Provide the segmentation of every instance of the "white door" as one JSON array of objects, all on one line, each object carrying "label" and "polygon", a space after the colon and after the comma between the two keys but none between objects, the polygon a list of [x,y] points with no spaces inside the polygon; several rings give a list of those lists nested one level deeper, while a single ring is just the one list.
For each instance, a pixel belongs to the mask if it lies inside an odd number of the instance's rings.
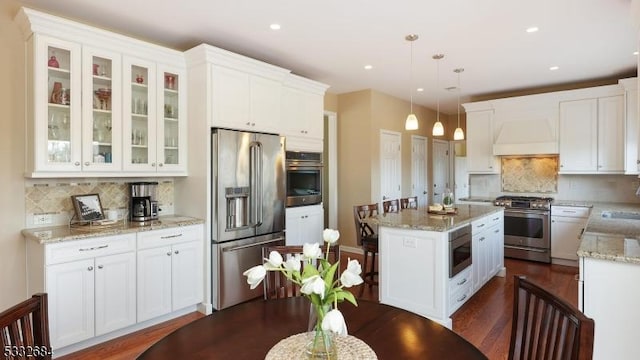
[{"label": "white door", "polygon": [[396,132],[381,130],[380,137],[380,199],[383,201],[387,199],[398,199],[401,195],[401,134]]},{"label": "white door", "polygon": [[448,141],[440,140],[433,140],[433,203],[443,203],[443,194],[445,189],[449,188],[449,149]]},{"label": "white door", "polygon": [[454,193],[454,198],[456,201],[460,198],[465,198],[469,196],[469,177],[467,167],[467,160],[466,156],[465,141],[453,141],[450,145],[450,149],[451,159],[450,164],[452,164],[453,174],[453,184],[451,189]]},{"label": "white door", "polygon": [[411,167],[412,185],[410,196],[417,196],[419,206],[426,206],[428,203],[428,182],[427,178],[428,158],[427,138],[421,136],[413,135],[411,138],[412,157],[411,159],[412,163]]}]

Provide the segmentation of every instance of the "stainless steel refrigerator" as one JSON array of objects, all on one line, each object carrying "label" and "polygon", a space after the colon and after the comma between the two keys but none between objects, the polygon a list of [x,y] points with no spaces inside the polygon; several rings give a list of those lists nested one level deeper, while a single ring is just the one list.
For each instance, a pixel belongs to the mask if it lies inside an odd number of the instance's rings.
[{"label": "stainless steel refrigerator", "polygon": [[213,307],[219,310],[263,295],[262,286],[251,291],[242,273],[251,267],[263,263],[262,247],[268,245],[284,245],[285,205],[286,192],[284,138],[276,135],[212,128],[212,232],[212,299]]}]

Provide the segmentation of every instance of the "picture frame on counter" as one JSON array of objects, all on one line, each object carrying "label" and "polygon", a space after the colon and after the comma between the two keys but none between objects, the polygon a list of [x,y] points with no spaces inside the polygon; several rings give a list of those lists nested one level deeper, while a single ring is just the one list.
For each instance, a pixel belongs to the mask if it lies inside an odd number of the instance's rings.
[{"label": "picture frame on counter", "polygon": [[99,194],[94,194],[72,195],[72,201],[75,211],[75,216],[79,221],[84,222],[88,222],[100,220],[104,220],[104,214],[100,199]]}]

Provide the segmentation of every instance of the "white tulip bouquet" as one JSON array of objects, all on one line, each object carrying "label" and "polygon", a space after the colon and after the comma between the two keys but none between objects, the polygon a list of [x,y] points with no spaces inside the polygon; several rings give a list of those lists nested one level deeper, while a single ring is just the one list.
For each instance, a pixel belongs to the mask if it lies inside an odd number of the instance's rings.
[{"label": "white tulip bouquet", "polygon": [[[334,278],[339,266],[339,260],[333,265],[328,260],[330,246],[336,243],[340,236],[339,231],[326,228],[323,232],[323,239],[327,246],[324,258],[319,243],[304,244],[302,258],[298,255],[285,260],[277,251],[272,251],[263,264],[252,267],[243,273],[247,278],[247,282],[253,290],[262,282],[268,271],[280,271],[289,279],[300,287],[300,291],[308,298],[315,309],[318,317],[315,330],[330,331],[346,337],[347,329],[342,313],[337,309],[337,303],[347,300],[357,307],[356,299],[353,294],[345,289],[362,283],[361,272],[361,266],[358,261],[349,259],[346,270],[341,274],[339,279]],[[301,259],[305,263],[301,273]],[[313,266],[317,260],[318,267]]]}]

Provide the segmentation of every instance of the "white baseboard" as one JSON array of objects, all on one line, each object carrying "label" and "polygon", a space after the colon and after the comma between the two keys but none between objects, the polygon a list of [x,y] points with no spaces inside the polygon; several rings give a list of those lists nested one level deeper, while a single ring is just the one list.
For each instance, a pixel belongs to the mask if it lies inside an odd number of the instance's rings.
[{"label": "white baseboard", "polygon": [[197,311],[205,315],[209,315],[212,314],[213,310],[212,304],[210,303],[201,303],[197,305]]}]

